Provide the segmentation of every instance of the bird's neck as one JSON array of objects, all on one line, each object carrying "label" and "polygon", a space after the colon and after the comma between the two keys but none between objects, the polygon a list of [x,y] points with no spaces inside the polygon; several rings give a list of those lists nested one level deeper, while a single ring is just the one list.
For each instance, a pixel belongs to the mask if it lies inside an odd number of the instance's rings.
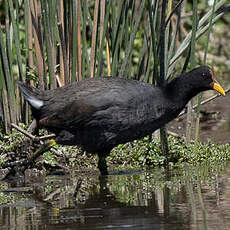
[{"label": "bird's neck", "polygon": [[171,100],[179,106],[182,107],[184,107],[188,102],[190,100],[195,96],[204,90],[201,88],[197,88],[195,84],[188,76],[183,76],[183,75],[180,77],[178,77],[174,79],[168,84],[164,88],[170,100]]}]

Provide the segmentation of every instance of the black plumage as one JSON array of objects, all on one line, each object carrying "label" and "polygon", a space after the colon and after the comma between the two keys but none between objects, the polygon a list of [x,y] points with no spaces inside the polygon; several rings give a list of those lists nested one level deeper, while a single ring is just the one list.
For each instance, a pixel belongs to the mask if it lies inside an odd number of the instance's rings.
[{"label": "black plumage", "polygon": [[25,98],[31,106],[33,115],[37,120],[40,127],[43,127],[56,134],[55,140],[58,144],[69,145],[78,145],[88,152],[97,153],[99,157],[99,168],[102,174],[107,174],[107,168],[105,158],[110,152],[112,148],[119,144],[138,139],[150,134],[176,117],[182,110],[191,98],[203,91],[213,89],[224,95],[224,89],[216,82],[213,72],[209,67],[201,66],[174,79],[163,87],[157,87],[143,82],[116,77],[105,77],[87,79],[64,86],[56,89],[44,91],[32,87],[18,81],[19,87]]}]

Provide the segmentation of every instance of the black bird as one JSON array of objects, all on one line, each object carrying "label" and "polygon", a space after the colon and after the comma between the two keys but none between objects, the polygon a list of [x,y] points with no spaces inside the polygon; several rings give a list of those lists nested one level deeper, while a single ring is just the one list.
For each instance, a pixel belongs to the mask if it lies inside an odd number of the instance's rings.
[{"label": "black bird", "polygon": [[180,113],[191,98],[203,91],[213,89],[225,96],[225,91],[216,80],[213,72],[208,66],[201,66],[189,72],[182,74],[163,87],[158,87],[139,81],[115,77],[110,77],[90,78],[51,90],[44,91],[19,82],[18,83],[22,93],[31,106],[33,115],[37,120],[39,127],[43,127],[56,134],[55,143],[66,145],[80,145],[85,151],[98,154],[99,159],[98,166],[101,174],[108,174],[106,162],[106,156],[108,156],[112,148],[121,143],[124,143],[138,139],[150,134],[164,125],[176,117]]}]

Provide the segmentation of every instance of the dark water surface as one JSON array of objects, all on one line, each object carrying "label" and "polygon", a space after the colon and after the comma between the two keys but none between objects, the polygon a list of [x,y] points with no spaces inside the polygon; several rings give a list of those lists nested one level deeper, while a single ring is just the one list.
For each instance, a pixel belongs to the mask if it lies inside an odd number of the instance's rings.
[{"label": "dark water surface", "polygon": [[230,167],[221,164],[218,166],[205,166],[189,167],[172,171],[167,171],[163,169],[156,169],[152,171],[142,172],[139,171],[127,172],[123,175],[110,175],[107,177],[101,177],[93,173],[78,174],[78,172],[74,172],[70,175],[61,176],[33,177],[27,176],[25,183],[19,180],[12,182],[0,182],[0,230],[11,229],[23,230],[26,229],[53,229],[57,230],[62,229],[157,229],[164,230],[173,229],[177,230],[184,229],[230,229]]}]

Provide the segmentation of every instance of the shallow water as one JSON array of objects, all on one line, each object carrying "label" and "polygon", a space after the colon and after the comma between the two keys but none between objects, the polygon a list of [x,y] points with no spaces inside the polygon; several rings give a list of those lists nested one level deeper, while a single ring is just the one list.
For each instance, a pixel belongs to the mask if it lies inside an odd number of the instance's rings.
[{"label": "shallow water", "polygon": [[173,229],[177,230],[184,229],[230,229],[230,166],[220,165],[216,167],[212,166],[192,167],[170,171],[159,169],[144,172],[138,171],[127,172],[122,175],[110,175],[107,177],[101,177],[94,173],[79,174],[78,172],[74,172],[70,175],[41,177],[35,177],[27,176],[26,181],[0,182],[0,230],[11,229],[23,230],[28,229],[106,229]]}]

